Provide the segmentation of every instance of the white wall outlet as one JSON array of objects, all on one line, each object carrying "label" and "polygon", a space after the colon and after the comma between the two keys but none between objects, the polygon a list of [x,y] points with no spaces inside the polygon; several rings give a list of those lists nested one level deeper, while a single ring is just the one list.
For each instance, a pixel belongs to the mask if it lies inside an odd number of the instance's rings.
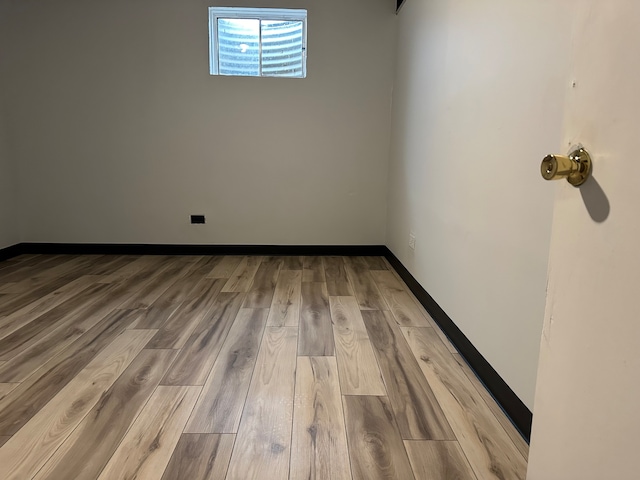
[{"label": "white wall outlet", "polygon": [[409,248],[412,248],[410,249],[415,250],[415,248],[416,238],[415,233],[411,232],[409,236]]}]

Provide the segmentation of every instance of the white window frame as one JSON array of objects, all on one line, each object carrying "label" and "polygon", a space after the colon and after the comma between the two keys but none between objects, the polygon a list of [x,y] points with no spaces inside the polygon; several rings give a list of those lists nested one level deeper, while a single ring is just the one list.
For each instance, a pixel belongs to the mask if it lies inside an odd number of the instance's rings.
[{"label": "white window frame", "polygon": [[[307,48],[307,9],[301,9],[256,8],[233,7],[209,7],[209,40],[210,62],[210,75],[224,75],[219,73],[218,43],[218,18],[225,18],[250,19],[260,20],[283,21],[281,20],[301,21],[303,25],[302,40],[302,75],[299,77],[284,77],[272,76],[276,78],[306,78]],[[263,77],[262,72],[262,40],[260,37],[260,73],[259,77]]]}]

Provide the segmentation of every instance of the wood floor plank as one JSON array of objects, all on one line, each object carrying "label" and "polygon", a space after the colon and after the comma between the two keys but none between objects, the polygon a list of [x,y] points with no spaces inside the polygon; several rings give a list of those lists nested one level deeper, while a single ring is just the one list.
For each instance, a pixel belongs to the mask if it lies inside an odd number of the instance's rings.
[{"label": "wood floor plank", "polygon": [[65,285],[53,292],[31,303],[9,315],[0,319],[0,339],[4,338],[42,315],[48,312],[62,303],[72,298],[96,283],[99,277],[93,276],[81,276]]},{"label": "wood floor plank", "polygon": [[413,440],[404,442],[414,473],[417,479],[441,480],[477,480],[466,459],[462,450],[457,442],[451,441],[415,441]]},{"label": "wood floor plank", "polygon": [[143,271],[146,271],[149,276],[153,274],[153,267],[168,258],[165,256],[142,256],[137,258],[131,258],[130,261],[115,271],[105,276],[101,281],[101,283],[120,283],[134,276]]},{"label": "wood floor plank", "polygon": [[456,440],[453,432],[431,388],[426,380],[403,335],[390,312],[363,311],[362,315],[386,385],[390,402],[403,439],[446,440]]},{"label": "wood floor plank", "polygon": [[9,436],[0,436],[0,447],[2,447],[11,437]]},{"label": "wood floor plank", "polygon": [[281,259],[273,257],[267,257],[261,263],[254,277],[253,282],[248,292],[243,306],[246,308],[270,308],[273,298],[280,269],[283,263]]},{"label": "wood floor plank", "polygon": [[298,326],[299,322],[301,298],[302,274],[302,270],[281,270],[277,280],[275,291],[268,318],[267,325],[272,326]]},{"label": "wood floor plank", "polygon": [[205,434],[182,434],[161,480],[221,480],[225,478],[235,439],[235,435]]},{"label": "wood floor plank", "polygon": [[35,477],[36,480],[55,479],[93,480],[98,476],[109,460],[127,431],[157,386],[160,380],[177,354],[175,350],[143,350],[109,389],[105,393],[78,426]]},{"label": "wood floor plank", "polygon": [[215,306],[217,298],[226,282],[226,279],[203,279],[194,288],[195,295],[189,300],[180,305],[162,326],[156,335],[149,344],[148,348],[173,348],[178,349],[183,347],[192,335],[193,331],[203,320]]},{"label": "wood floor plank", "polygon": [[161,329],[169,319],[173,316],[183,303],[197,298],[202,294],[199,290],[199,284],[203,278],[218,261],[218,257],[208,257],[197,260],[193,265],[192,269],[185,275],[169,287],[157,300],[152,303],[150,307],[143,311],[138,320],[131,328],[148,329]]},{"label": "wood floor plank", "polygon": [[233,273],[238,267],[243,259],[243,256],[225,256],[212,268],[211,272],[206,275],[206,278],[214,279],[219,278],[229,279],[233,274]]},{"label": "wood floor plank", "polygon": [[453,357],[460,366],[473,385],[480,396],[505,430],[516,447],[526,460],[528,459],[529,451],[529,446],[499,405],[486,388],[478,378],[475,373],[459,353],[452,353]]},{"label": "wood floor plank", "polygon": [[356,299],[350,295],[345,297],[329,297],[331,314],[336,345],[336,354],[342,395],[369,395],[382,396],[387,394],[380,370]]},{"label": "wood floor plank", "polygon": [[335,357],[298,357],[296,378],[293,428],[290,473],[289,480],[320,480],[324,479],[351,480],[351,473],[337,366]]},{"label": "wood floor plank", "polygon": [[429,327],[433,325],[413,300],[405,287],[395,276],[391,271],[385,270],[377,270],[370,272],[383,297],[386,301],[398,324],[402,326]]},{"label": "wood floor plank", "polygon": [[41,275],[50,269],[54,268],[67,262],[74,257],[66,255],[55,255],[53,256],[42,256],[39,262],[29,265],[23,264],[10,273],[6,271],[2,272],[1,279],[2,283],[18,283],[27,279],[33,276]]},{"label": "wood floor plank", "polygon": [[182,260],[184,259],[169,257],[166,262],[162,262],[158,263],[157,269],[148,281],[143,284],[136,284],[134,295],[130,299],[123,303],[122,308],[127,309],[147,309],[173,284],[187,273],[193,267],[193,263]]},{"label": "wood floor plank", "polygon": [[238,314],[220,352],[212,370],[206,381],[201,395],[185,429],[185,433],[236,433],[239,425],[244,404],[254,368],[266,321],[267,313],[266,309],[241,309]]},{"label": "wood floor plank", "polygon": [[0,400],[1,400],[6,397],[9,393],[19,386],[19,383],[0,383]]},{"label": "wood floor plank", "polygon": [[108,294],[113,291],[112,286],[98,284],[90,286],[79,295],[73,297],[0,340],[0,360],[8,361],[21,354],[36,344],[57,329],[72,325],[75,319],[105,313],[115,308],[114,299]]},{"label": "wood floor plank", "polygon": [[218,295],[211,310],[203,317],[181,350],[176,360],[162,381],[162,385],[204,385],[222,346],[241,306],[244,299],[244,294],[233,292],[223,292]]},{"label": "wood floor plank", "polygon": [[322,257],[318,256],[303,256],[303,271],[302,282],[325,282],[325,276],[324,269],[322,261]]},{"label": "wood floor plank", "polygon": [[289,470],[296,357],[297,329],[289,327],[266,327],[241,421],[227,475],[227,480],[246,480],[255,479],[288,480]]},{"label": "wood floor plank", "polygon": [[103,297],[98,297],[95,303],[70,314],[58,322],[58,327],[17,354],[3,366],[0,369],[0,382],[22,382],[42,365],[63,351],[90,330],[106,316],[104,313],[112,310],[121,300],[118,296],[110,297],[108,293]]},{"label": "wood floor plank", "polygon": [[447,337],[429,313],[423,306],[411,290],[406,285],[404,281],[385,257],[384,262],[386,263],[388,268],[394,275],[399,282],[405,287],[407,292],[422,313],[429,321],[431,327],[435,328],[436,332],[449,351],[453,353],[458,353],[456,348]]},{"label": "wood floor plank", "polygon": [[343,396],[343,402],[353,480],[389,480],[393,479],[412,480],[414,476],[399,432],[394,420],[389,402],[386,397],[366,396]]},{"label": "wood floor plank", "polygon": [[285,270],[303,270],[303,262],[301,256],[285,256],[281,258],[283,258],[284,262],[282,269]]},{"label": "wood floor plank", "polygon": [[370,270],[387,270],[388,268],[383,258],[379,256],[365,256],[364,258]]},{"label": "wood floor plank", "polygon": [[25,307],[32,303],[37,301],[63,287],[71,281],[76,279],[76,277],[71,278],[63,277],[52,279],[44,285],[40,287],[22,294],[8,295],[6,299],[2,299],[0,303],[0,316],[8,316]]},{"label": "wood floor plank", "polygon": [[376,285],[366,263],[362,264],[357,261],[357,257],[343,257],[345,260],[345,268],[355,295],[358,300],[359,304],[361,310],[388,310],[388,307]]},{"label": "wood floor plank", "polygon": [[0,435],[12,435],[25,425],[30,419],[56,395],[106,347],[126,328],[131,311],[117,311],[106,317],[63,352],[46,363],[32,375],[0,400]]},{"label": "wood floor plank", "polygon": [[326,277],[327,291],[330,296],[350,296],[354,294],[350,284],[346,273],[344,261],[342,257],[323,257],[323,264]]},{"label": "wood floor plank", "polygon": [[155,391],[100,475],[99,480],[126,479],[160,479],[179,440],[184,426],[200,392],[201,387],[185,386],[159,386]]},{"label": "wood floor plank", "polygon": [[118,337],[85,368],[0,449],[0,478],[7,480],[19,480],[32,477],[63,442],[139,353],[150,338],[151,332],[140,330],[128,330]]},{"label": "wood floor plank", "polygon": [[432,328],[414,328],[402,329],[420,366],[443,410],[473,470],[479,478],[497,480],[526,479],[526,462],[484,401],[478,398],[478,393],[457,363],[441,342]]},{"label": "wood floor plank", "polygon": [[63,277],[76,278],[87,273],[93,261],[89,256],[67,256],[64,261],[52,267],[45,270],[36,272],[27,278],[19,282],[13,283],[9,288],[7,285],[2,289],[3,293],[11,293],[18,294],[34,290],[44,285],[49,282],[51,278],[59,278]]},{"label": "wood floor plank", "polygon": [[259,267],[263,259],[261,256],[244,256],[235,270],[223,288],[222,292],[247,292],[251,285]]},{"label": "wood floor plank", "polygon": [[301,292],[301,310],[299,324],[299,340],[298,355],[313,356],[335,355],[335,349],[329,302],[325,283],[317,282],[310,282],[306,283],[302,283]]}]

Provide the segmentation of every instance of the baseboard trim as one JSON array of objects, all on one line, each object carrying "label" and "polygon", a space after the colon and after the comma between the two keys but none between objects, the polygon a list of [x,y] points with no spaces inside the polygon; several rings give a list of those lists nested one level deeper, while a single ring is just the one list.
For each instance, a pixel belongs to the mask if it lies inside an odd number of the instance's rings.
[{"label": "baseboard trim", "polygon": [[4,261],[17,256],[23,254],[23,244],[16,244],[14,245],[0,249],[0,261]]},{"label": "baseboard trim", "polygon": [[196,245],[148,244],[58,243],[23,243],[16,246],[20,253],[37,254],[105,254],[128,255],[281,255],[285,256],[300,255],[321,255],[354,256],[364,255],[385,256],[387,248],[381,245],[208,245],[200,244]]},{"label": "baseboard trim", "polygon": [[417,298],[457,349],[487,388],[523,436],[528,442],[530,438],[532,421],[532,413],[458,327],[454,322],[389,249],[387,247],[385,256]]}]

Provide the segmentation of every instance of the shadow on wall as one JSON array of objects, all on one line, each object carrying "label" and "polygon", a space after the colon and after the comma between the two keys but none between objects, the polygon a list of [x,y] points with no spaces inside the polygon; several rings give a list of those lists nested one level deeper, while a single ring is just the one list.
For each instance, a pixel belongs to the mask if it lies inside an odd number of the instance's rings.
[{"label": "shadow on wall", "polygon": [[610,203],[605,193],[595,178],[592,176],[579,188],[585,205],[589,214],[594,221],[598,223],[602,223],[607,220],[610,213]]}]

